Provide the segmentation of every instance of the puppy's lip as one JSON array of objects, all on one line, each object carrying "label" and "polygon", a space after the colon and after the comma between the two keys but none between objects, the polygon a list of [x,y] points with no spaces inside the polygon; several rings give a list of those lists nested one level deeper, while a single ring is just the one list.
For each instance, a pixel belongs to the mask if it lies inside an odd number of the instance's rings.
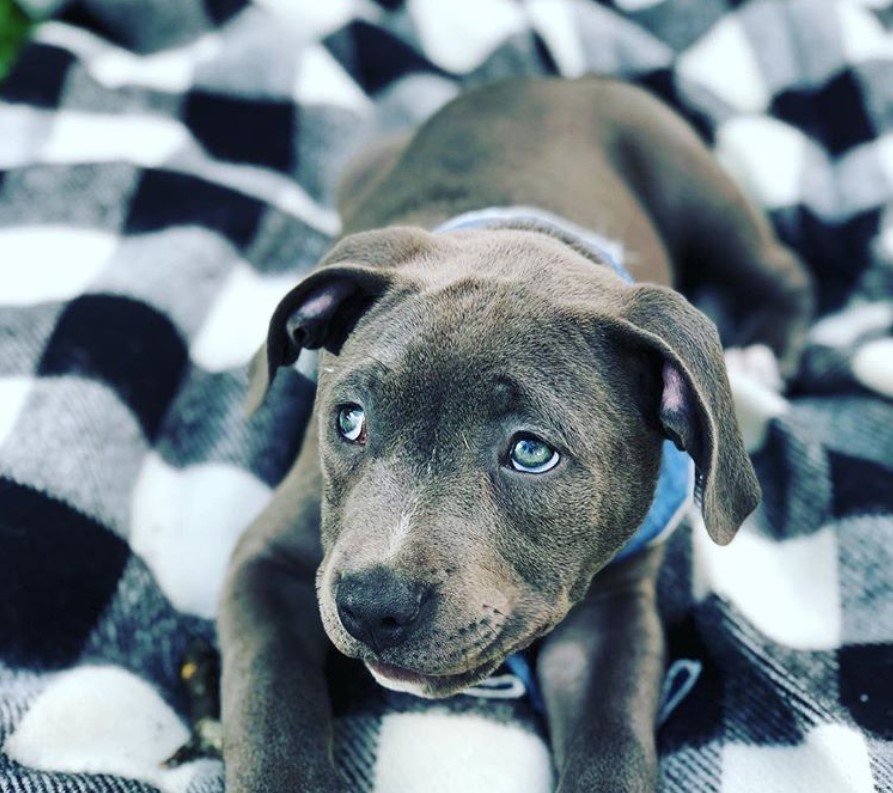
[{"label": "puppy's lip", "polygon": [[376,676],[395,683],[439,689],[452,689],[461,683],[461,687],[474,684],[488,675],[510,655],[523,650],[548,631],[548,627],[542,627],[514,643],[496,657],[471,668],[448,673],[424,673],[408,668],[364,658],[364,663]]},{"label": "puppy's lip", "polygon": [[398,682],[417,684],[426,683],[435,683],[439,681],[450,681],[476,675],[480,670],[494,664],[493,662],[485,663],[467,670],[448,673],[424,673],[411,669],[381,662],[365,661],[367,667],[382,677]]},{"label": "puppy's lip", "polygon": [[503,661],[498,658],[492,658],[481,662],[471,667],[466,667],[447,672],[422,672],[409,668],[365,657],[364,662],[369,669],[379,676],[395,682],[418,684],[425,683],[432,684],[452,682],[462,679],[475,678],[484,670],[497,666]]},{"label": "puppy's lip", "polygon": [[374,672],[381,677],[398,682],[415,684],[420,685],[434,679],[448,676],[440,675],[424,674],[416,671],[395,665],[377,662],[365,661],[366,665]]},{"label": "puppy's lip", "polygon": [[408,691],[422,697],[437,699],[457,694],[487,676],[498,663],[491,662],[464,672],[448,674],[425,674],[401,667],[377,662],[365,661],[366,666],[382,686],[400,691]]}]

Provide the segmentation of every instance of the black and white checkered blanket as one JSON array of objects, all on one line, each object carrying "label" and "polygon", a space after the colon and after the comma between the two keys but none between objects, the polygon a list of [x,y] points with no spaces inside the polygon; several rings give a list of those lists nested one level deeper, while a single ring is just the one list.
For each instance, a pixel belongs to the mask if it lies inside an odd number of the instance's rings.
[{"label": "black and white checkered blanket", "polygon": [[[299,446],[313,387],[295,371],[278,376],[271,403],[247,424],[240,415],[248,362],[277,298],[315,263],[339,227],[332,199],[335,176],[352,151],[378,135],[416,123],[466,85],[521,73],[622,74],[658,92],[691,119],[818,277],[821,309],[799,375],[785,399],[741,381],[736,386],[765,499],[729,548],[712,547],[700,530],[676,532],[662,584],[672,655],[699,662],[702,674],[659,731],[663,791],[862,793],[893,790],[893,42],[891,0],[616,0],[601,5],[587,0],[324,0],[78,0],[41,25],[0,91],[0,791],[220,791],[221,763],[203,759],[172,770],[160,765],[186,738],[184,699],[176,672],[191,636],[212,637],[215,602],[228,553],[240,531],[262,506]],[[336,684],[339,762],[348,789],[392,793],[469,791],[541,793],[553,779],[541,724],[522,705],[461,697],[442,705],[367,693],[363,682]]]}]

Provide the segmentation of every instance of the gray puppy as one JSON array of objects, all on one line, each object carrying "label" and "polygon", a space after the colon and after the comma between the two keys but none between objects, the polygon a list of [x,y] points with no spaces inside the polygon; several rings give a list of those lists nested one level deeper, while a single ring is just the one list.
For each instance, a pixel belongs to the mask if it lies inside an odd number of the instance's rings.
[{"label": "gray puppy", "polygon": [[[331,711],[324,680],[324,659],[331,646],[362,661],[382,685],[428,697],[450,696],[488,677],[511,653],[541,640],[537,669],[561,791],[652,791],[658,779],[654,724],[665,658],[654,589],[662,553],[652,521],[666,472],[694,460],[694,488],[707,530],[715,543],[726,544],[759,501],[759,488],[736,423],[718,334],[713,324],[671,286],[717,297],[730,344],[766,344],[789,371],[811,307],[809,281],[797,260],[781,246],[685,123],[651,96],[627,85],[592,78],[577,81],[513,80],[470,92],[444,107],[412,137],[374,150],[359,163],[344,187],[345,234],[317,269],[286,296],[274,313],[249,400],[257,407],[278,367],[293,364],[302,348],[321,349],[314,418],[298,459],[234,552],[220,614],[227,790],[242,791],[334,791],[340,788],[332,761]],[[670,502],[676,518],[687,495]]]}]

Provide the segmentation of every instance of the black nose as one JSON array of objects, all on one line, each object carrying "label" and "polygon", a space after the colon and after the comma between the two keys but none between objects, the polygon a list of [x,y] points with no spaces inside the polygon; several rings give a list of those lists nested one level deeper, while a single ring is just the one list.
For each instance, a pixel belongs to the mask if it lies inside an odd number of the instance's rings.
[{"label": "black nose", "polygon": [[405,580],[386,568],[380,567],[342,577],[336,593],[336,603],[339,616],[344,627],[353,637],[378,651],[401,644],[410,634],[430,600],[430,587],[425,584]]}]

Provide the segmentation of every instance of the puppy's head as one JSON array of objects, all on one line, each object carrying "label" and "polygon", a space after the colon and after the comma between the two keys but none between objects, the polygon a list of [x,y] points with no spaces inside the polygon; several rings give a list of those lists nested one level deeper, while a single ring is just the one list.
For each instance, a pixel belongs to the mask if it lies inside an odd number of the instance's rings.
[{"label": "puppy's head", "polygon": [[508,655],[553,628],[585,593],[592,578],[632,536],[649,508],[658,475],[662,443],[669,437],[694,457],[705,525],[715,541],[727,543],[760,495],[735,422],[718,340],[712,325],[680,296],[660,286],[627,286],[614,273],[557,240],[529,230],[491,230],[435,236],[417,229],[395,229],[353,235],[340,243],[318,269],[283,299],[271,322],[266,349],[267,365],[255,378],[251,400],[258,404],[278,366],[292,363],[302,347],[321,348],[316,409],[323,481],[322,540],[325,555],[318,574],[320,610],[329,637],[343,653],[363,659],[381,684],[426,696],[448,696],[486,677]]}]

